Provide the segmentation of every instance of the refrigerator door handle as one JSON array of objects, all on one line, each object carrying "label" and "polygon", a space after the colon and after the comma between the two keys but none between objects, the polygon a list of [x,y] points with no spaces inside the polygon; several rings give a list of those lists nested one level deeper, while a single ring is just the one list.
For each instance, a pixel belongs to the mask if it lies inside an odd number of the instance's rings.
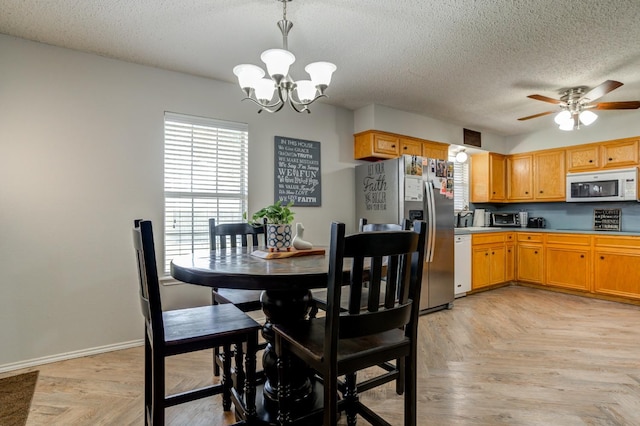
[{"label": "refrigerator door handle", "polygon": [[427,251],[425,254],[425,262],[433,262],[435,243],[435,234],[436,230],[435,221],[435,209],[434,188],[432,182],[425,181],[426,197],[426,203],[428,215],[428,230]]}]

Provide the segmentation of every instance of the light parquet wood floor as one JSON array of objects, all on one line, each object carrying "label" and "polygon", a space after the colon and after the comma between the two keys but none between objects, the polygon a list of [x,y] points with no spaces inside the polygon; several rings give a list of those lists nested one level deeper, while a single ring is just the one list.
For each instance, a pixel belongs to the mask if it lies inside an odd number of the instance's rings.
[{"label": "light parquet wood floor", "polygon": [[[419,346],[418,411],[419,425],[640,425],[640,307],[523,287],[511,286],[457,299],[453,309],[434,313],[421,317]],[[125,350],[40,366],[40,375],[27,425],[143,425],[143,348]],[[167,409],[168,425],[226,425],[234,421],[230,415],[222,413],[218,396]],[[211,352],[174,357],[168,363],[168,387],[173,391],[180,387],[211,381]],[[390,385],[364,394],[360,397],[393,424],[402,425],[402,400]]]}]

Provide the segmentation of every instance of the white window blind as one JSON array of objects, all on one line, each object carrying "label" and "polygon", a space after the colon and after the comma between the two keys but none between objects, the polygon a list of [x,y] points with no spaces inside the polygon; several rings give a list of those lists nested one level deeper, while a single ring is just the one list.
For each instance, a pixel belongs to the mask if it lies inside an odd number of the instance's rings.
[{"label": "white window blind", "polygon": [[165,112],[164,184],[165,204],[165,225],[164,232],[165,254],[165,273],[169,273],[169,264],[172,258],[195,251],[209,248],[208,225],[209,218],[215,218],[217,224],[243,221],[243,213],[247,211],[248,195],[248,124],[230,122]]},{"label": "white window blind", "polygon": [[449,161],[453,161],[454,167],[454,211],[468,210],[469,206],[469,162],[460,163],[455,161],[452,156]]}]

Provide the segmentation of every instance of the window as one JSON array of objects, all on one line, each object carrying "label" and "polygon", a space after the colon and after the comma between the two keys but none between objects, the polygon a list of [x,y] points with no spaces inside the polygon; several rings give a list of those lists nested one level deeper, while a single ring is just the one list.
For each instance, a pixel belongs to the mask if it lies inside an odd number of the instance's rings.
[{"label": "window", "polygon": [[448,159],[453,162],[454,166],[454,211],[469,210],[469,161],[462,163],[455,161],[453,156]]},{"label": "window", "polygon": [[164,122],[165,135],[164,164],[165,225],[164,232],[165,254],[165,273],[169,273],[169,262],[174,257],[195,251],[209,248],[208,218],[215,218],[217,223],[241,222],[247,209],[248,197],[248,125],[243,123],[227,122],[166,112]]}]

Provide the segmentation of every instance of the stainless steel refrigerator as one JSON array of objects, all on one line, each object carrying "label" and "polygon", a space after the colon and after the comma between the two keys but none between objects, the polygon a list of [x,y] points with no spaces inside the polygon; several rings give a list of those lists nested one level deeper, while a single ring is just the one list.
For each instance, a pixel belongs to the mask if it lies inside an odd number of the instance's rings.
[{"label": "stainless steel refrigerator", "polygon": [[454,239],[453,164],[446,161],[414,156],[405,155],[399,158],[358,165],[355,171],[356,189],[356,219],[366,218],[369,223],[400,223],[402,219],[423,220],[427,223],[428,231],[420,304],[421,314],[453,306],[454,294]]}]

